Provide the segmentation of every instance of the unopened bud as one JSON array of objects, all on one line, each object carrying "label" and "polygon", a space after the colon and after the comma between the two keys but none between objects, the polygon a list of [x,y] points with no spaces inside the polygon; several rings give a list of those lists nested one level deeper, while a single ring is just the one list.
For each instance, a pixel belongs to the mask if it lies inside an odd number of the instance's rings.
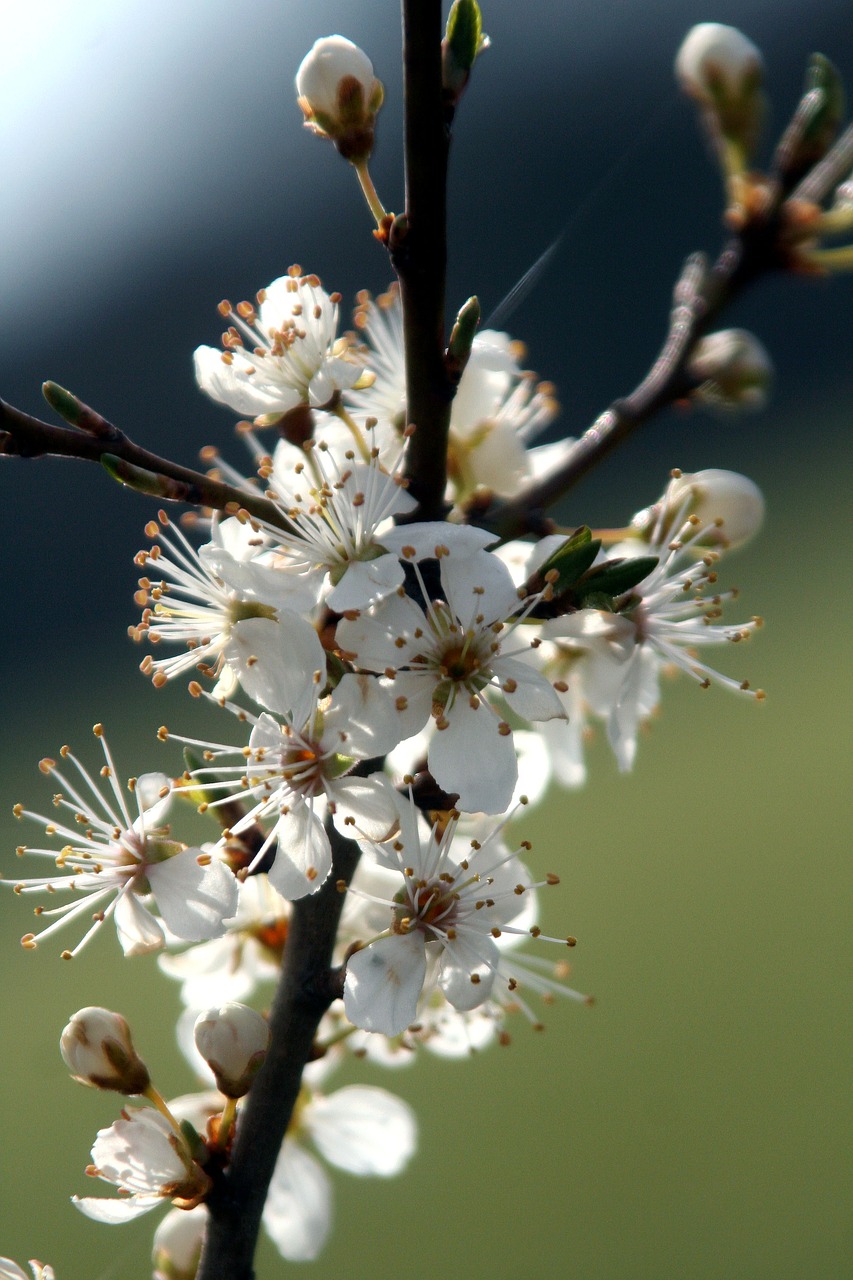
[{"label": "unopened bud", "polygon": [[727,142],[735,144],[746,159],[753,150],[763,118],[764,102],[761,89],[763,78],[763,60],[759,49],[739,29],[719,23],[701,23],[691,29],[679,49],[675,63],[676,76],[683,90],[701,105],[713,132],[718,131]]},{"label": "unopened bud", "polygon": [[455,106],[467,85],[475,60],[489,45],[489,39],[482,31],[482,18],[477,0],[454,0],[448,16],[445,37],[442,43],[442,75],[443,87],[447,100]]},{"label": "unopened bud", "polygon": [[77,1012],[65,1027],[60,1039],[60,1052],[74,1079],[88,1086],[114,1091],[131,1096],[143,1094],[151,1083],[147,1068],[134,1049],[128,1024],[121,1015],[99,1007],[87,1007]]},{"label": "unopened bud", "polygon": [[667,491],[666,502],[672,508],[680,508],[689,495],[689,514],[695,515],[702,525],[710,526],[718,521],[723,521],[719,531],[722,539],[729,547],[743,545],[757,533],[763,522],[765,510],[765,502],[760,489],[750,478],[739,473],[721,469],[707,469],[692,474],[686,473],[673,479]]},{"label": "unopened bud", "polygon": [[266,1056],[270,1040],[270,1029],[265,1019],[249,1007],[238,1003],[230,1003],[218,1008],[212,1008],[201,1014],[195,1023],[194,1036],[197,1049],[213,1071],[219,1090],[229,1098],[238,1098],[247,1093]]},{"label": "unopened bud", "polygon": [[315,132],[331,139],[344,157],[354,164],[366,160],[372,152],[376,116],[382,104],[384,93],[382,84],[374,75],[372,63],[364,51],[340,34],[319,39],[303,60],[296,75],[298,103],[304,114],[306,126]]},{"label": "unopened bud", "polygon": [[209,1213],[205,1206],[200,1205],[190,1210],[172,1209],[157,1227],[154,1236],[152,1258],[155,1268],[155,1280],[195,1280],[199,1263]]},{"label": "unopened bud", "polygon": [[747,330],[729,329],[710,333],[698,342],[687,364],[687,371],[696,382],[693,399],[730,410],[757,410],[764,407],[774,371],[770,356],[759,340]]},{"label": "unopened bud", "polygon": [[661,499],[652,506],[638,513],[632,520],[632,531],[641,539],[647,541],[654,537],[658,542],[675,535],[688,517],[695,517],[704,529],[698,545],[724,545],[729,548],[742,546],[756,534],[763,523],[765,508],[764,498],[758,486],[749,478],[739,473],[720,469],[707,469],[694,473],[675,473]]}]

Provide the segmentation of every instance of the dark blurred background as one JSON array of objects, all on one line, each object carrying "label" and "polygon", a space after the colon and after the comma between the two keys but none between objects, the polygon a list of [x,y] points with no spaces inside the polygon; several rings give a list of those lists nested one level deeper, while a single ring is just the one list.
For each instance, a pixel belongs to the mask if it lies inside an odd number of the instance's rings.
[{"label": "dark blurred background", "polygon": [[[725,322],[753,329],[772,352],[779,376],[768,409],[744,419],[674,413],[646,429],[572,495],[567,520],[614,525],[658,495],[670,468],[728,467],[751,474],[768,496],[767,531],[727,572],[744,586],[743,613],[765,613],[769,628],[727,668],[770,690],[766,707],[674,686],[631,778],[619,779],[601,743],[593,750],[594,784],[531,816],[541,861],[564,879],[549,925],[580,936],[574,981],[600,998],[595,1010],[551,1009],[544,1038],[519,1027],[513,1047],[470,1065],[436,1064],[392,1078],[363,1073],[417,1102],[425,1139],[413,1171],[390,1186],[339,1181],[341,1223],[315,1274],[484,1275],[542,1280],[571,1269],[598,1280],[853,1277],[850,1196],[849,837],[849,446],[853,280],[768,279],[736,304]],[[195,391],[193,347],[219,339],[218,299],[247,297],[297,261],[351,301],[357,288],[384,289],[390,275],[349,168],[301,128],[291,82],[313,39],[337,30],[366,47],[387,90],[372,173],[387,207],[402,207],[398,7],[389,0],[258,0],[253,4],[35,0],[4,12],[5,70],[0,88],[0,396],[49,419],[38,389],[46,377],[70,388],[145,445],[190,465],[209,441],[244,462],[227,414]],[[541,281],[503,327],[527,343],[530,366],[557,385],[564,412],[555,433],[576,434],[645,372],[664,331],[672,283],[686,253],[720,243],[720,185],[690,106],[675,92],[671,60],[688,27],[706,19],[738,24],[765,52],[774,138],[795,106],[808,53],[819,49],[853,79],[851,12],[843,0],[629,3],[486,0],[483,17],[494,46],[479,63],[455,129],[451,170],[450,306],[477,292],[486,315],[557,235],[564,238]],[[68,740],[89,756],[89,726],[103,719],[127,773],[180,766],[153,739],[161,721],[192,734],[204,719],[180,689],[155,694],[135,670],[141,654],[124,636],[135,617],[133,558],[153,506],[86,463],[0,460],[0,572],[8,625],[2,633],[3,813],[19,798],[38,810],[50,802],[35,762]],[[64,1200],[83,1178],[94,1130],[115,1118],[113,1101],[73,1088],[54,1049],[66,1017],[86,1002],[122,1008],[163,1070],[165,1092],[193,1087],[172,1046],[173,995],[146,962],[119,964],[114,937],[66,967],[51,944],[34,956],[17,951],[29,912],[3,895],[2,1092],[8,1122],[0,1156],[0,1253],[54,1261],[60,1280],[142,1279],[151,1222],[111,1230],[80,1219]],[[14,878],[13,846],[29,834],[8,820],[0,868]],[[259,1280],[285,1269],[267,1249]]]}]

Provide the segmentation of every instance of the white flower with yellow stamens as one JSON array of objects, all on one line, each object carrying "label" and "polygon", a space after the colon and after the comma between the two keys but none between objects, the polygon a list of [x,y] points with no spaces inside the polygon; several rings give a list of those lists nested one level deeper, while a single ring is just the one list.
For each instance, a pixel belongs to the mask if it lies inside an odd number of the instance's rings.
[{"label": "white flower with yellow stamens", "polygon": [[93,921],[78,945],[62,954],[67,959],[77,954],[105,920],[112,918],[125,955],[136,955],[160,949],[166,941],[163,926],[154,914],[153,903],[170,933],[186,941],[201,941],[223,933],[225,919],[233,914],[238,897],[235,878],[223,863],[199,848],[188,848],[172,840],[163,820],[172,795],[171,781],[162,773],[148,773],[127,783],[137,811],[134,815],[117,780],[114,765],[100,724],[94,727],[107,759],[100,775],[109,781],[111,799],[104,795],[86,770],[66,746],[59,755],[78,770],[83,786],[67,778],[50,758],[40,762],[41,772],[56,778],[62,788],[52,798],[58,817],[51,819],[15,806],[16,817],[33,819],[44,826],[47,834],[64,842],[60,849],[20,846],[17,853],[52,859],[61,874],[20,880],[13,887],[19,895],[73,893],[74,901],[55,908],[36,907],[38,917],[52,921],[37,934],[26,934],[21,943],[29,949],[79,916]]},{"label": "white flower with yellow stamens", "polygon": [[337,337],[339,294],[327,295],[316,275],[303,276],[299,267],[292,267],[287,275],[279,278],[257,294],[257,305],[243,301],[233,309],[228,301],[219,304],[220,313],[232,322],[223,337],[223,351],[201,345],[194,354],[196,379],[202,391],[229,408],[251,417],[260,425],[270,425],[301,404],[323,408],[341,391],[354,387],[364,375],[362,366],[352,358],[348,339]]},{"label": "white flower with yellow stamens", "polygon": [[[396,870],[403,880],[397,892],[385,900],[392,915],[387,929],[348,959],[344,995],[346,1016],[358,1028],[398,1036],[417,1020],[430,962],[437,964],[436,983],[449,1003],[460,1012],[475,1009],[489,999],[503,963],[499,941],[503,935],[541,937],[539,927],[529,924],[528,892],[537,886],[516,851],[509,850],[500,836],[506,819],[481,840],[472,839],[467,847],[453,849],[459,817],[456,813],[442,830],[432,827],[427,833],[412,800],[398,798],[399,834],[392,842],[367,844],[368,851],[383,866]],[[542,884],[557,884],[557,878],[549,875]],[[574,939],[549,939],[572,944]]]},{"label": "white flower with yellow stamens", "polygon": [[[428,747],[428,766],[437,784],[448,793],[458,795],[460,809],[494,814],[504,811],[510,801],[519,771],[510,726],[495,698],[524,720],[566,719],[557,692],[533,664],[531,656],[539,641],[527,639],[520,624],[539,597],[522,601],[505,565],[495,556],[479,549],[494,539],[469,528],[424,523],[396,529],[383,540],[409,563],[422,604],[400,590],[367,613],[345,618],[338,624],[337,641],[343,657],[361,670],[383,673],[389,680],[399,721],[398,738],[405,739],[421,730],[432,715],[436,731]],[[428,588],[420,560],[437,561],[439,579]]]},{"label": "white flower with yellow stamens", "polygon": [[[357,762],[380,756],[396,741],[396,721],[389,696],[376,679],[346,673],[329,697],[324,696],[326,655],[314,628],[293,614],[275,624],[251,619],[238,630],[237,642],[244,653],[239,676],[247,694],[275,714],[254,715],[227,702],[223,705],[253,726],[249,744],[241,748],[181,737],[177,739],[202,749],[207,765],[192,771],[210,796],[224,792],[223,804],[240,795],[247,812],[231,829],[235,836],[257,822],[274,822],[252,865],[258,864],[275,842],[277,855],[268,876],[273,887],[290,900],[318,891],[331,869],[331,850],[324,823],[328,812],[344,835],[354,835],[353,821],[372,838],[383,839],[392,831],[396,813],[379,781],[350,775]],[[237,765],[227,765],[228,757],[239,757]]]},{"label": "white flower with yellow stamens", "polygon": [[150,550],[138,552],[136,563],[146,571],[135,598],[144,609],[140,623],[129,631],[134,640],[147,639],[152,645],[179,644],[185,651],[155,660],[149,653],[140,665],[157,688],[179,675],[193,670],[223,680],[218,692],[230,694],[236,678],[233,674],[237,659],[234,637],[236,629],[251,617],[277,620],[281,610],[304,611],[316,603],[318,585],[296,567],[281,565],[275,568],[254,558],[266,545],[264,538],[235,518],[212,524],[211,541],[197,551],[162,511],[158,522],[149,522],[145,533],[159,541]]}]

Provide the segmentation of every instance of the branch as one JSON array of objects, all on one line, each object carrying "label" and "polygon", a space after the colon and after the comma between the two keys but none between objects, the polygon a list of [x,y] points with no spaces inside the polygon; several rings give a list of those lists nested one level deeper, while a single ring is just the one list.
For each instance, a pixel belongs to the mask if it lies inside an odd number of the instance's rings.
[{"label": "branch", "polygon": [[289,528],[286,520],[271,501],[248,489],[239,488],[163,458],[137,445],[116,427],[88,411],[103,427],[96,432],[50,425],[0,400],[0,457],[37,458],[47,456],[65,456],[98,463],[127,485],[167,501],[178,501],[235,515],[241,510],[278,527]]},{"label": "branch", "polygon": [[508,538],[527,532],[544,533],[550,528],[543,511],[564,495],[639,427],[696,388],[686,365],[699,339],[707,332],[726,306],[751,283],[773,270],[789,266],[788,252],[780,235],[781,211],[773,209],[757,224],[746,228],[726,244],[710,271],[702,254],[689,256],[676,286],[667,337],[651,369],[628,396],[616,399],[579,438],[563,464],[543,478],[524,487],[511,502],[495,503],[470,515],[473,521]]},{"label": "branch", "polygon": [[318,892],[295,902],[290,920],[281,976],[270,1019],[271,1041],[267,1057],[239,1113],[230,1163],[207,1202],[211,1217],[196,1280],[254,1280],[253,1258],[268,1188],[299,1093],[304,1066],[310,1059],[318,1023],[336,994],[331,968],[332,953],[345,896],[337,887],[340,880],[350,881],[361,853],[357,845],[341,836],[329,825],[333,859],[331,874]]},{"label": "branch", "polygon": [[419,502],[418,519],[443,519],[450,409],[455,387],[445,362],[446,192],[451,112],[443,96],[441,49],[441,0],[403,0],[405,123],[406,213],[393,222],[389,237],[389,253],[400,282],[403,309],[408,422],[416,427],[407,451],[406,468],[410,494]]}]

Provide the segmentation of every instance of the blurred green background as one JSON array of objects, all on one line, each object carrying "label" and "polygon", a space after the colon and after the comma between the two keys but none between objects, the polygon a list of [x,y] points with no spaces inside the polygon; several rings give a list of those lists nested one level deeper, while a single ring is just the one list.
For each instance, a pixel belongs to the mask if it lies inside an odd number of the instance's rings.
[{"label": "blurred green background", "polygon": [[[765,489],[770,515],[761,538],[722,569],[744,591],[731,616],[764,614],[768,626],[748,645],[724,654],[728,670],[769,691],[763,706],[675,681],[628,777],[619,777],[603,741],[591,748],[592,783],[580,794],[553,796],[516,828],[534,841],[534,864],[563,878],[545,902],[546,926],[578,935],[573,982],[598,998],[592,1009],[557,1004],[538,1035],[519,1018],[512,1045],[459,1064],[424,1058],[415,1069],[389,1074],[364,1066],[347,1074],[397,1090],[417,1106],[422,1146],[407,1174],[387,1183],[336,1176],[337,1221],[332,1243],[308,1275],[547,1278],[569,1272],[600,1280],[842,1280],[853,1275],[849,810],[850,462],[852,282],[771,281],[737,306],[731,321],[755,328],[779,365],[777,396],[765,414],[733,421],[674,414],[642,434],[571,499],[566,520],[615,524],[658,495],[670,467],[730,466],[751,473]],[[396,4],[262,2],[245,21],[216,0],[196,27],[165,4],[126,5],[127,35],[110,8],[80,5],[84,74],[30,143],[23,111],[3,138],[23,144],[1,198],[23,228],[44,224],[31,265],[15,232],[0,257],[0,395],[38,412],[41,379],[64,381],[143,440],[189,463],[202,442],[229,439],[230,422],[194,392],[189,353],[219,332],[213,308],[221,295],[247,296],[298,258],[331,288],[382,287],[388,282],[345,167],[300,132],[289,79],[311,40],[336,28],[366,43],[389,89],[376,172],[398,202]],[[530,364],[557,383],[566,410],[561,429],[574,432],[642,373],[661,335],[671,281],[684,252],[717,243],[718,189],[691,116],[670,90],[670,59],[689,24],[709,18],[736,22],[764,47],[775,85],[777,129],[794,100],[806,54],[817,46],[853,72],[845,4],[631,4],[607,16],[596,4],[531,3],[520,40],[516,4],[484,5],[494,43],[461,116],[454,149],[452,298],[480,290],[487,310],[566,223],[570,231],[546,278],[507,327],[530,342]],[[8,623],[0,639],[4,725],[0,872],[22,874],[11,850],[28,834],[7,815],[17,799],[44,811],[51,791],[35,764],[66,741],[95,761],[90,724],[103,719],[123,773],[180,766],[153,738],[158,723],[200,732],[200,709],[176,689],[156,695],[134,671],[140,654],[124,640],[147,504],[80,465],[2,463],[0,566]],[[149,961],[124,962],[111,935],[70,965],[59,962],[59,943],[25,955],[16,941],[32,925],[26,903],[2,894],[0,1254],[54,1262],[60,1280],[146,1280],[153,1218],[112,1230],[81,1218],[67,1196],[91,1190],[83,1173],[96,1130],[115,1119],[117,1101],[69,1082],[56,1047],[67,1016],[91,1002],[123,1011],[165,1094],[194,1087],[172,1041],[177,995]],[[86,180],[65,184],[61,203],[38,191],[69,119],[76,129],[69,154]],[[48,105],[64,68],[44,30],[32,70],[49,63]],[[271,1280],[288,1269],[264,1243],[257,1277]],[[150,89],[145,105],[125,99],[137,77]],[[93,93],[106,82],[113,98],[99,115]]]}]

